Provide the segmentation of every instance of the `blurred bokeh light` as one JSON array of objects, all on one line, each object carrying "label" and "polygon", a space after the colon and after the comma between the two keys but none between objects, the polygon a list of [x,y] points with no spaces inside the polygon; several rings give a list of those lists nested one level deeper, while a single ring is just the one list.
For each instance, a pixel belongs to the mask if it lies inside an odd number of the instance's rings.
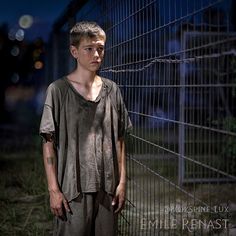
[{"label": "blurred bokeh light", "polygon": [[24,30],[20,29],[18,29],[16,33],[15,38],[19,41],[23,41],[24,39],[24,34],[25,36]]},{"label": "blurred bokeh light", "polygon": [[18,56],[20,52],[20,50],[18,46],[14,46],[11,51],[11,55],[14,56]]},{"label": "blurred bokeh light", "polygon": [[43,67],[43,63],[40,61],[36,61],[34,64],[34,68],[37,69],[42,69]]},{"label": "blurred bokeh light", "polygon": [[30,15],[23,15],[19,18],[19,22],[18,22],[21,28],[26,29],[30,28],[32,26],[33,22],[33,17]]}]

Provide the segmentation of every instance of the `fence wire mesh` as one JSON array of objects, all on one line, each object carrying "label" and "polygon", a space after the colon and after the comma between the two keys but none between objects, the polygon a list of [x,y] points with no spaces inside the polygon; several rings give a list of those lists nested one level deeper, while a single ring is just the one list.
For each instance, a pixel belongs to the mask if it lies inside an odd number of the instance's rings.
[{"label": "fence wire mesh", "polygon": [[[236,217],[236,141],[236,59],[235,54],[236,34],[235,1],[225,0],[125,0],[101,1],[92,0],[86,2],[72,17],[74,21],[89,20],[97,21],[105,30],[107,34],[106,55],[100,74],[113,80],[121,87],[124,97],[134,128],[128,140],[127,167],[127,197],[126,206],[119,218],[119,235],[235,235]],[[67,20],[61,30],[67,31],[72,21]],[[68,60],[69,64],[64,64],[62,68],[71,68],[72,61]],[[58,51],[56,55],[67,55],[65,51]],[[53,61],[53,66],[58,63]]]}]

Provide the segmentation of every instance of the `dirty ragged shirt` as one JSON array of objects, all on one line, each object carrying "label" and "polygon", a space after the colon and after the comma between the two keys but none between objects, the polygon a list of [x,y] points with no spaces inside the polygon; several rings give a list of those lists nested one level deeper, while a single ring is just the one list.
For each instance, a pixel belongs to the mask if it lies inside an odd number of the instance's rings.
[{"label": "dirty ragged shirt", "polygon": [[54,140],[58,163],[57,165],[58,181],[62,191],[69,201],[75,198],[82,192],[96,192],[102,189],[111,194],[113,194],[119,182],[119,174],[118,159],[120,155],[118,140],[126,135],[132,127],[119,87],[115,83],[108,79],[102,78],[102,87],[98,96],[95,101],[89,101],[80,95],[66,77],[64,77],[50,84],[47,90],[45,102],[40,125],[40,134],[45,140],[45,134],[50,134]]}]

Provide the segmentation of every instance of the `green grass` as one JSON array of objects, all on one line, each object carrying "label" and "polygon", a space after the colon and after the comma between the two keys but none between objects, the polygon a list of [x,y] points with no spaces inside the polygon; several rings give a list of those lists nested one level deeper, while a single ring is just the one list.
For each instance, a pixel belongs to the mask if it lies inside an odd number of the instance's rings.
[{"label": "green grass", "polygon": [[[0,235],[7,236],[48,236],[52,234],[52,215],[49,208],[48,195],[39,139],[35,138],[31,140],[35,146],[16,151],[8,151],[0,154]],[[145,155],[146,153],[138,153],[140,161],[144,166],[136,164],[131,161],[127,161],[128,175],[132,177],[128,184],[128,192],[127,197],[131,197],[131,202],[135,204],[135,207],[126,208],[127,210],[123,213],[128,215],[128,223],[121,217],[119,225],[128,225],[126,229],[122,229],[129,231],[129,227],[138,227],[137,222],[132,225],[132,218],[135,222],[137,217],[132,215],[132,208],[136,212],[154,209],[159,204],[180,204],[187,202],[194,205],[193,199],[180,192],[179,190],[169,185],[145,169],[146,165],[152,170],[168,178],[173,181],[177,179],[177,163],[171,159],[158,157],[156,161],[152,160],[152,156]],[[230,201],[235,204],[235,184],[197,184],[189,186],[183,188],[204,202],[210,202],[216,205],[225,204]],[[230,216],[231,222],[236,223],[236,213],[235,209],[231,209]],[[133,181],[140,185],[145,191],[144,193],[135,185]],[[125,231],[121,235],[127,235]],[[151,150],[153,155],[155,150]],[[151,206],[150,202],[155,204]]]},{"label": "green grass", "polygon": [[52,216],[49,207],[48,196],[42,159],[40,149],[40,147],[36,148],[33,148],[12,153],[5,153],[0,155],[0,203],[0,235],[8,236],[36,236],[51,235],[52,229]]}]

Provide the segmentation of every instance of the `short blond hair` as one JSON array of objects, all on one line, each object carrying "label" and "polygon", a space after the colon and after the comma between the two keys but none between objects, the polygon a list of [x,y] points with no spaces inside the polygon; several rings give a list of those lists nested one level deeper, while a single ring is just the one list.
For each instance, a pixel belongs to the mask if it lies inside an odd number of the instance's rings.
[{"label": "short blond hair", "polygon": [[80,43],[82,38],[101,38],[105,40],[106,40],[106,35],[104,31],[96,22],[82,21],[77,23],[71,28],[70,33],[70,45],[77,47],[78,47]]}]

